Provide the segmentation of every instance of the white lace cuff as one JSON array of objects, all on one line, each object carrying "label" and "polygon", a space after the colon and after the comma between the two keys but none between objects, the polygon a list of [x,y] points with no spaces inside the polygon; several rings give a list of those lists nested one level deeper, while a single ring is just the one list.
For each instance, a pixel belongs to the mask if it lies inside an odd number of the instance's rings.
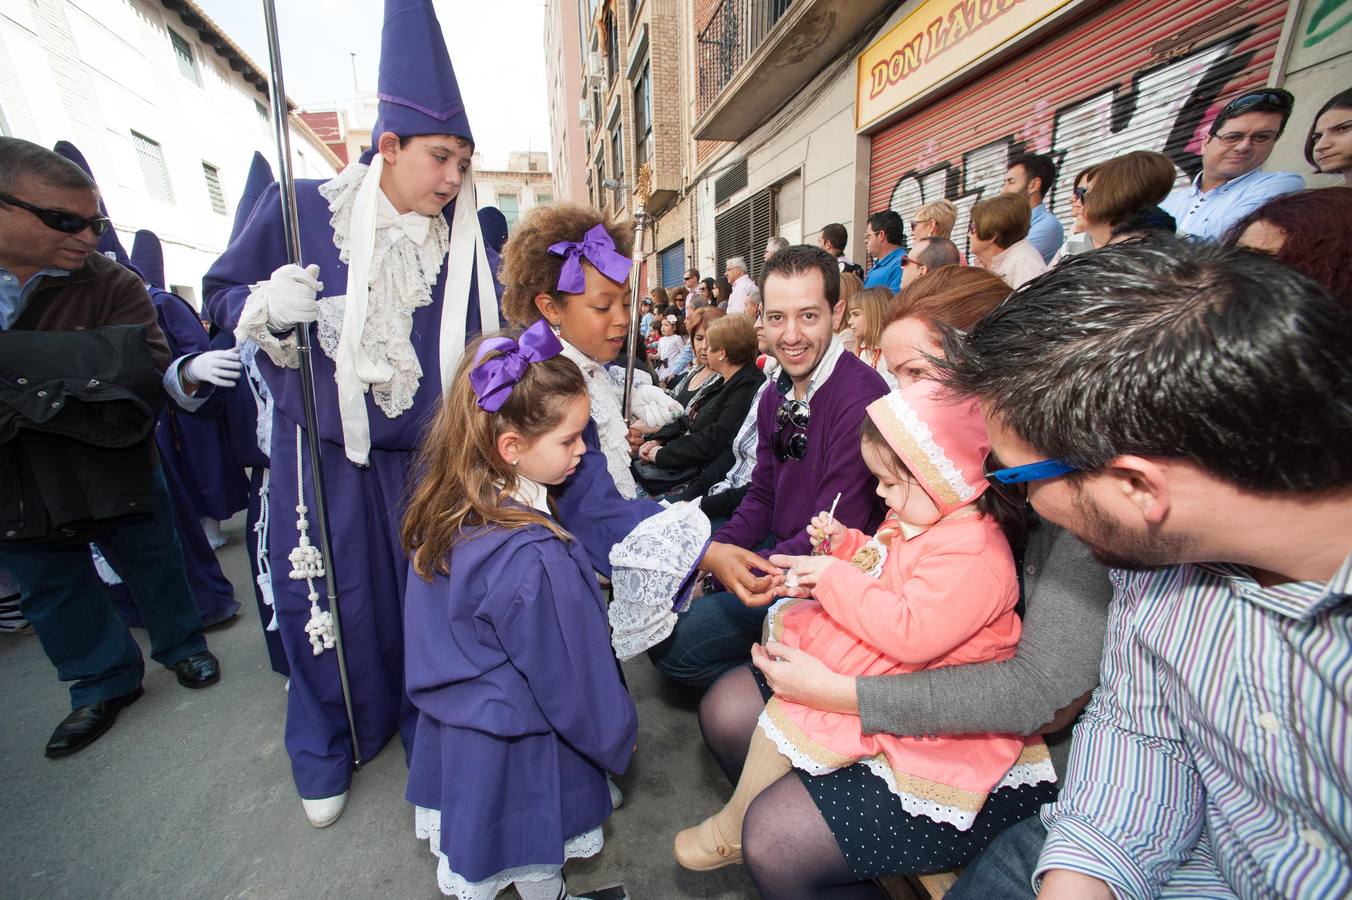
[{"label": "white lace cuff", "polygon": [[612,644],[619,659],[627,660],[651,648],[669,636],[675,625],[678,612],[688,600],[696,568],[709,542],[712,526],[696,500],[673,504],[662,512],[643,521],[611,551],[613,598],[608,610],[612,633]]},{"label": "white lace cuff", "polygon": [[299,354],[294,330],[283,336],[274,335],[268,327],[268,281],[252,285],[251,292],[242,309],[235,331],[237,345],[242,345],[247,341],[253,341],[277,366],[287,368],[299,368]]}]

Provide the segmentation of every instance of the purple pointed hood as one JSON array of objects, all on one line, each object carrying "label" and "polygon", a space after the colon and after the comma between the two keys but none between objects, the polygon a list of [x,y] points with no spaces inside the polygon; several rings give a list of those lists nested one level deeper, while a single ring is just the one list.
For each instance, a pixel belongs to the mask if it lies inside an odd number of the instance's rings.
[{"label": "purple pointed hood", "polygon": [[164,260],[161,242],[154,232],[142,229],[135,233],[131,258],[132,265],[141,273],[144,281],[154,287],[167,291],[167,283],[164,271]]},{"label": "purple pointed hood", "polygon": [[439,21],[430,0],[386,0],[378,85],[378,117],[372,133],[375,141],[387,130],[403,138],[431,134],[448,134],[462,137],[473,143],[473,136]]},{"label": "purple pointed hood", "polygon": [[[130,259],[118,236],[115,227],[109,227],[99,239],[96,251],[107,255],[112,254],[114,259],[125,266],[132,268]],[[97,183],[89,164],[81,152],[71,143],[63,140],[57,142],[53,149],[58,154],[77,165]],[[109,216],[107,209],[100,192],[99,208],[102,215]]]},{"label": "purple pointed hood", "polygon": [[487,245],[500,255],[508,237],[509,229],[505,216],[497,206],[487,206],[481,208],[477,211],[481,232]]},{"label": "purple pointed hood", "polygon": [[233,243],[243,229],[258,201],[266,190],[275,181],[271,166],[261,152],[255,151],[241,196],[237,205],[228,243]]}]

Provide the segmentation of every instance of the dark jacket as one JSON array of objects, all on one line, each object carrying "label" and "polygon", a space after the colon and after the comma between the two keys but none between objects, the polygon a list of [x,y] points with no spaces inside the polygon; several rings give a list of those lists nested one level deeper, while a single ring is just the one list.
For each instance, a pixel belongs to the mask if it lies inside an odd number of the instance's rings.
[{"label": "dark jacket", "polygon": [[68,540],[94,536],[120,518],[147,513],[156,467],[152,430],[164,397],[160,378],[171,357],[145,288],[137,276],[100,254],[91,254],[83,267],[65,278],[44,280],[10,330],[0,334],[0,539],[30,538]]},{"label": "dark jacket", "polygon": [[671,470],[698,468],[700,473],[684,490],[680,499],[698,499],[726,475],[733,463],[733,442],[765,377],[753,362],[745,365],[724,382],[704,395],[685,434],[672,440],[657,451],[654,460],[657,466]]}]

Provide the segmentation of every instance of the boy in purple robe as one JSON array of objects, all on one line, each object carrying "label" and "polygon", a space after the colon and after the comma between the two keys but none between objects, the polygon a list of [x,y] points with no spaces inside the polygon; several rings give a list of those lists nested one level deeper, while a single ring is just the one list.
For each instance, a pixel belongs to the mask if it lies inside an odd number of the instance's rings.
[{"label": "boy in purple robe", "polygon": [[[342,635],[361,759],[370,759],[398,731],[411,748],[415,715],[403,689],[402,599],[406,572],[396,527],[413,449],[440,397],[443,380],[459,361],[467,335],[499,325],[492,263],[479,231],[470,163],[474,142],[439,25],[427,0],[386,0],[379,88],[381,99],[373,149],[330,181],[300,180],[295,185],[303,268],[287,261],[278,187],[265,191],[241,232],[204,278],[204,299],[213,323],[259,345],[258,366],[272,396],[269,560],[278,625],[291,673],[286,732],[294,779],[311,823],[322,828],[337,819],[345,805],[354,762],[329,613],[319,602],[322,565],[333,565],[341,608]],[[317,530],[296,344],[295,327],[309,328],[333,560],[293,567],[292,550],[306,530]]]}]

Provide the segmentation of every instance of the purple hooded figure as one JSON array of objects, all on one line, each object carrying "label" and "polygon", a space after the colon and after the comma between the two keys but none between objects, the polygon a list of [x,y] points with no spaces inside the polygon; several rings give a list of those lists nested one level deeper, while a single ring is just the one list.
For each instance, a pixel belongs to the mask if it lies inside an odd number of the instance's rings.
[{"label": "purple hooded figure", "polygon": [[[115,227],[109,227],[100,237],[96,247],[96,251],[112,258],[128,268],[135,268],[119,238]],[[94,179],[91,167],[79,149],[69,142],[62,140],[54,144],[53,151],[79,166],[84,172]],[[100,195],[99,205],[100,214],[110,218],[104,201]]]}]

